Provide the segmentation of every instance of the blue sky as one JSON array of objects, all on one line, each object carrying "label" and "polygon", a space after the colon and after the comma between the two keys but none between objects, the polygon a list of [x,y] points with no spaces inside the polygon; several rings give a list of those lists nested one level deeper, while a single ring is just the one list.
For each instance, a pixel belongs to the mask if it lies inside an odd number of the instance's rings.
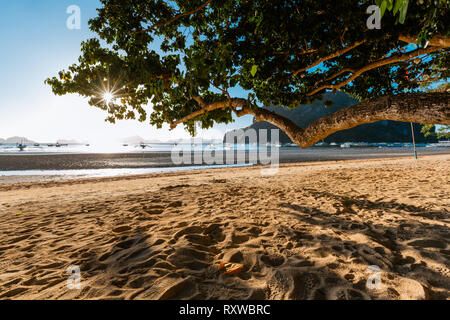
[{"label": "blue sky", "polygon": [[[53,95],[49,86],[44,84],[45,78],[55,75],[61,70],[76,62],[80,52],[80,44],[83,40],[96,36],[88,29],[88,20],[96,15],[96,10],[101,4],[95,0],[15,0],[13,1],[3,1],[0,16],[0,90],[2,97],[0,104],[0,139],[17,135],[44,142],[54,141],[58,139],[74,139],[94,142],[107,140],[116,141],[129,136],[139,135],[148,139],[170,139],[190,136],[180,127],[169,133],[168,127],[158,130],[147,123],[140,123],[136,121],[121,121],[114,125],[103,122],[106,115],[103,111],[88,105],[85,99],[74,95],[59,97]],[[247,116],[230,125],[217,125],[211,129],[200,133],[202,137],[220,138],[226,130],[249,125],[252,117]],[[65,12],[70,5],[78,5],[81,10],[81,30],[69,30],[66,26],[66,21],[70,15]]]}]

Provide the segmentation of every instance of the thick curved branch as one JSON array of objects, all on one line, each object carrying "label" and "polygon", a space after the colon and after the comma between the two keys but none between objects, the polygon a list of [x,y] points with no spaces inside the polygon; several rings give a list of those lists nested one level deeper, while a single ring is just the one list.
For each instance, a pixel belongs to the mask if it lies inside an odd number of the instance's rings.
[{"label": "thick curved branch", "polygon": [[[354,72],[350,77],[343,81],[337,84],[329,84],[321,86],[312,91],[307,94],[308,96],[312,96],[321,91],[326,89],[330,89],[337,90],[343,87],[360,76],[364,73],[373,69],[375,69],[385,65],[391,64],[411,59],[415,57],[434,52],[443,49],[438,47],[429,47],[425,49],[421,48],[417,49],[413,51],[403,54],[389,57],[384,59],[379,60],[365,66]],[[339,75],[339,73],[336,75],[335,76]]]},{"label": "thick curved branch", "polygon": [[374,101],[366,101],[340,110],[317,120],[304,129],[297,126],[291,120],[267,110],[259,108],[255,109],[245,106],[240,110],[236,110],[236,115],[241,116],[247,114],[255,115],[255,121],[266,121],[278,127],[288,135],[293,142],[304,148],[308,147],[330,135],[335,132],[352,128],[362,124],[371,123],[383,120],[388,120],[421,123],[429,123],[446,125],[450,125],[450,93],[417,93],[405,95],[386,96]]}]

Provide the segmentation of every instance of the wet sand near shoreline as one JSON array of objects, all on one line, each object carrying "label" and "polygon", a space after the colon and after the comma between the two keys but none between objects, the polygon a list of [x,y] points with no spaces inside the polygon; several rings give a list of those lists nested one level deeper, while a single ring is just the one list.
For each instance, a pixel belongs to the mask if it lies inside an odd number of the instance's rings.
[{"label": "wet sand near shoreline", "polygon": [[[200,169],[203,164],[196,164],[194,160],[196,156],[193,152],[191,156],[192,164],[174,164],[170,152],[142,152],[136,153],[92,154],[0,154],[0,184],[6,184],[26,182],[53,181],[67,179],[76,179],[95,176],[100,177],[151,173],[150,171],[165,171],[170,168]],[[393,148],[354,148],[344,149],[338,148],[310,148],[303,150],[299,148],[281,148],[279,154],[279,163],[288,163],[334,161],[365,159],[375,159],[401,157],[412,157],[412,150]],[[419,157],[429,155],[450,154],[450,148],[418,148]],[[247,152],[244,159],[246,164],[252,163]],[[222,163],[227,164],[226,154]],[[60,170],[70,170],[67,172],[54,172]],[[237,153],[233,163],[237,163]],[[24,170],[31,170],[35,172],[28,173]],[[244,154],[240,150],[239,155]],[[96,172],[92,170],[103,170]]]},{"label": "wet sand near shoreline", "polygon": [[[261,167],[206,170],[136,176],[0,185],[0,299],[394,299],[450,299],[450,248],[449,233],[450,155],[422,156],[417,160],[407,158],[288,164],[282,165],[275,176],[261,176]],[[79,265],[81,273],[81,290],[67,289],[67,267]],[[379,267],[380,287],[370,289],[366,281],[373,273],[373,266]],[[218,267],[222,263],[234,263],[243,266],[236,274],[227,274]]]},{"label": "wet sand near shoreline", "polygon": [[[63,170],[86,169],[129,168],[150,168],[180,166],[173,163],[170,152],[142,152],[140,153],[116,153],[112,154],[92,153],[79,154],[75,153],[53,154],[0,154],[0,171],[23,170]],[[408,149],[386,148],[310,148],[306,149],[294,148],[282,148],[279,153],[281,163],[342,160],[382,158],[401,157],[408,157],[412,156],[413,151]],[[420,148],[418,152],[419,156],[445,154],[450,154],[450,148],[439,149],[433,148]],[[190,166],[194,164],[183,164],[186,166]],[[194,156],[192,153],[192,160]]]}]

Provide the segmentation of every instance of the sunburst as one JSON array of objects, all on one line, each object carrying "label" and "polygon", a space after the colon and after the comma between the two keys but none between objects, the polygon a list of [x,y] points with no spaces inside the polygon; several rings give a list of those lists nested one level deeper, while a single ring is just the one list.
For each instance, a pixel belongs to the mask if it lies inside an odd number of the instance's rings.
[{"label": "sunburst", "polygon": [[113,93],[112,93],[108,91],[105,91],[103,95],[103,99],[108,106],[114,99],[115,98]]}]

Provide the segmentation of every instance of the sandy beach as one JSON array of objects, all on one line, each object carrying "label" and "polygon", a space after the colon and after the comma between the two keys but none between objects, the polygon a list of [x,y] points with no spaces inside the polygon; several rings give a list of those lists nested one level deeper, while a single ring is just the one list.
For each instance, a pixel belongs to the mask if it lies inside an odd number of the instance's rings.
[{"label": "sandy beach", "polygon": [[[410,158],[332,161],[312,163],[283,164],[275,176],[261,176],[261,167],[210,170],[108,178],[38,182],[0,185],[0,299],[395,299],[450,299],[450,219],[450,155],[422,156],[417,160]],[[79,266],[81,273],[81,290],[68,290],[69,266]],[[243,268],[234,274],[227,274],[219,269],[220,263],[235,263]],[[380,280],[376,288],[368,288],[367,281],[376,273]]]}]

